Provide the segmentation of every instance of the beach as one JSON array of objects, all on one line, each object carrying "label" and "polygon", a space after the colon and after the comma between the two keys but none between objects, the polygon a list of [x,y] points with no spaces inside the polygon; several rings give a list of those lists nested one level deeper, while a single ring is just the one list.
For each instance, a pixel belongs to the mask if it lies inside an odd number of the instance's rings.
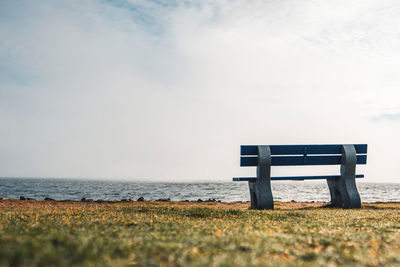
[{"label": "beach", "polygon": [[326,207],[327,203],[293,202],[275,202],[275,210],[250,210],[248,202],[233,203],[206,201],[199,202],[161,201],[120,201],[116,202],[74,201],[47,201],[2,199],[0,203],[0,266],[72,266],[258,266],[319,266],[358,265],[365,266],[400,265],[400,203],[363,203],[362,209],[347,210]]}]

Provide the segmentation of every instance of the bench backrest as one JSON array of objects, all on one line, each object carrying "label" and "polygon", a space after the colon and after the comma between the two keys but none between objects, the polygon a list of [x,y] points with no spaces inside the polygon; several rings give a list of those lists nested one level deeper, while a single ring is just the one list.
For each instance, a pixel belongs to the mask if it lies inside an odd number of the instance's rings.
[{"label": "bench backrest", "polygon": [[[270,145],[271,155],[271,166],[290,166],[313,165],[340,165],[341,161],[342,145]],[[258,145],[241,145],[241,153],[240,166],[257,166],[258,160]],[[357,155],[357,164],[366,164],[367,160],[367,144],[358,144],[354,145]]]}]

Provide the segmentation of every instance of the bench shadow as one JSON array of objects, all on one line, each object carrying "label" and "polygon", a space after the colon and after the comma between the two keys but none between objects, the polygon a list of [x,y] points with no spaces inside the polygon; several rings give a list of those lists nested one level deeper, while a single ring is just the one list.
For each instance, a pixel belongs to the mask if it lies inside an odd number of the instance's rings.
[{"label": "bench shadow", "polygon": [[[318,206],[312,206],[293,208],[288,208],[282,207],[284,208],[278,207],[280,208],[276,210],[316,210],[323,209],[327,210],[332,209],[345,209],[341,207],[337,207],[331,204],[324,204],[326,205]],[[369,204],[363,204],[361,208],[359,209],[347,209],[350,210],[400,210],[400,202],[398,206],[399,207],[389,206],[377,206]],[[383,203],[386,204],[395,204],[393,203]]]},{"label": "bench shadow", "polygon": [[368,205],[364,205],[363,204],[362,209],[379,210],[400,210],[400,204],[399,207],[387,206],[389,207],[376,206]]},{"label": "bench shadow", "polygon": [[310,210],[327,209],[332,209],[336,208],[330,205],[324,205],[322,206],[316,206],[318,207],[312,206],[305,207],[291,208],[282,208],[280,207],[275,210],[285,210],[290,211],[290,210],[294,211],[299,210]]}]

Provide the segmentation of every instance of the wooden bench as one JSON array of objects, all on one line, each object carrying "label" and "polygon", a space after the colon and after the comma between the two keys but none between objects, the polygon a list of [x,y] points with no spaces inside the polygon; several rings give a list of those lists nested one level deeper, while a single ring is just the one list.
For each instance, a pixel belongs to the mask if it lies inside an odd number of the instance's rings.
[{"label": "wooden bench", "polygon": [[[251,208],[258,209],[273,209],[274,205],[270,182],[273,180],[307,180],[326,179],[329,187],[332,205],[337,207],[352,208],[361,208],[361,200],[356,185],[355,178],[364,178],[362,174],[356,175],[356,164],[366,164],[367,160],[367,144],[361,144],[351,145],[345,144],[343,145],[241,145],[240,167],[257,166],[257,177],[251,177],[233,178],[233,181],[248,181],[250,190]],[[271,177],[271,166],[308,166],[310,165],[340,165],[340,175],[306,176],[275,177]]]}]

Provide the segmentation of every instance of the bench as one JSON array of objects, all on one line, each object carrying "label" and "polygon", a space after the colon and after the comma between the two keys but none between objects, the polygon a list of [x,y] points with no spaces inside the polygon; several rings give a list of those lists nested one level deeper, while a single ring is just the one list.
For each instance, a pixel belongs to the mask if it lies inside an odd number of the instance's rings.
[{"label": "bench", "polygon": [[[343,145],[242,145],[241,149],[240,166],[244,167],[253,166],[257,167],[256,173],[257,177],[249,177],[233,178],[233,181],[248,181],[250,190],[251,208],[256,209],[274,209],[273,197],[271,189],[271,180],[309,180],[326,179],[329,187],[332,205],[336,207],[351,208],[361,208],[361,200],[356,185],[355,179],[365,177],[361,174],[356,174],[356,164],[366,164],[367,160],[367,144],[361,144],[351,145],[345,144]],[[271,166],[309,166],[312,165],[340,165],[340,175],[306,176],[271,177]]]}]

